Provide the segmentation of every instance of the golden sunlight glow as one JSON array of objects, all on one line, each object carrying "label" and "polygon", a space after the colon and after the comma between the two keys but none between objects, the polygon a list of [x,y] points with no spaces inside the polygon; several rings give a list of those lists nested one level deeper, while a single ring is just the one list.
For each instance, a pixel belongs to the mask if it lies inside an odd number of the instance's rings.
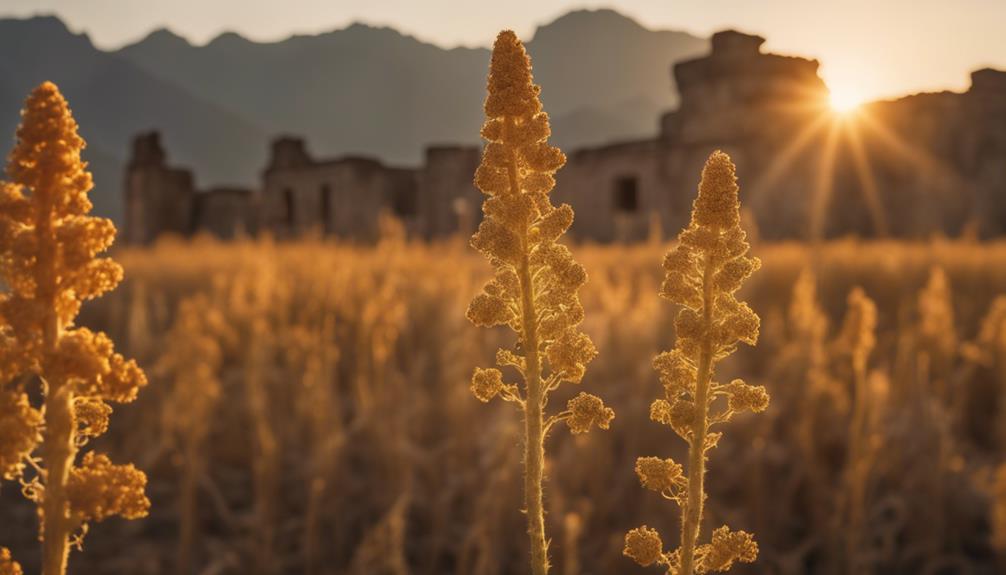
[{"label": "golden sunlight glow", "polygon": [[832,109],[836,112],[842,114],[846,114],[854,111],[864,102],[865,98],[860,94],[853,90],[837,88],[830,91],[829,103]]}]

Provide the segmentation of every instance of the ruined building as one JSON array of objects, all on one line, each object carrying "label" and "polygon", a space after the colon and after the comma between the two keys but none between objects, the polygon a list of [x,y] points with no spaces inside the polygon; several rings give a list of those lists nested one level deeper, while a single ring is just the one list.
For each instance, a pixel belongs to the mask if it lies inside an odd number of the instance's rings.
[{"label": "ruined building", "polygon": [[[642,240],[659,227],[672,232],[685,224],[703,162],[713,149],[725,149],[736,161],[748,216],[764,239],[816,239],[843,235],[923,237],[938,233],[956,235],[969,227],[986,237],[1006,233],[1006,73],[987,69],[972,73],[972,86],[966,93],[930,93],[870,104],[848,115],[835,112],[828,104],[828,89],[817,73],[818,61],[761,53],[762,38],[727,30],[713,35],[710,55],[673,66],[681,106],[661,117],[656,138],[570,151],[568,164],[557,174],[556,200],[570,203],[578,215],[571,234],[578,239],[605,242]],[[204,230],[225,238],[266,229],[279,238],[313,232],[364,241],[375,238],[380,213],[396,215],[414,237],[435,238],[473,230],[482,197],[471,183],[481,153],[475,146],[430,147],[420,167],[390,167],[372,158],[348,157],[320,161],[309,154],[302,139],[287,137],[276,139],[258,190],[194,190],[192,173],[167,166],[155,133],[137,137],[127,175],[126,240],[145,244],[163,233],[188,234]]]},{"label": "ruined building", "polygon": [[201,191],[195,189],[193,174],[189,170],[169,167],[157,132],[138,135],[134,140],[131,160],[127,167],[125,187],[125,217],[124,238],[126,242],[134,244],[148,243],[165,234],[187,236],[200,231],[208,232],[225,239],[258,232],[259,202],[252,190],[237,188],[217,188]]},{"label": "ruined building", "polygon": [[263,175],[260,216],[262,225],[280,237],[297,236],[313,228],[323,234],[362,240],[376,237],[379,213],[384,212],[401,220],[411,235],[430,238],[449,235],[459,231],[459,227],[470,228],[468,214],[478,209],[480,196],[472,184],[472,176],[479,162],[479,151],[477,147],[454,146],[431,147],[426,150],[424,165],[419,168],[389,167],[374,159],[350,156],[329,160],[315,160],[308,153],[302,139],[284,137],[273,142],[271,160]]},{"label": "ruined building", "polygon": [[204,231],[225,239],[268,231],[276,238],[293,238],[309,232],[367,242],[377,237],[379,217],[382,212],[398,218],[413,237],[435,238],[472,230],[481,198],[471,181],[479,160],[479,148],[472,146],[443,146],[427,148],[425,164],[420,168],[389,167],[372,158],[348,156],[329,160],[316,160],[309,154],[302,139],[282,136],[273,142],[271,158],[262,175],[262,187],[258,190],[219,188],[203,191],[195,190],[191,171],[167,166],[157,132],[138,135],[133,144],[133,157],[127,169],[125,240],[130,243],[149,243],[164,233],[185,236]]}]

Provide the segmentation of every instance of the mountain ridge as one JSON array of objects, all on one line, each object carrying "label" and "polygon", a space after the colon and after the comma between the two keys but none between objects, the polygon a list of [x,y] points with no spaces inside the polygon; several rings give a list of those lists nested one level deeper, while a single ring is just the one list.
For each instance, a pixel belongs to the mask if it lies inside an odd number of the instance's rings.
[{"label": "mountain ridge", "polygon": [[[477,144],[490,50],[484,47],[441,47],[387,26],[356,23],[317,34],[300,34],[269,42],[256,42],[234,32],[223,32],[201,46],[167,28],[154,29],[140,40],[111,51],[99,50],[85,34],[71,32],[56,15],[24,19],[0,19],[0,69],[9,79],[0,83],[0,103],[14,108],[0,110],[0,131],[12,135],[20,102],[37,82],[53,79],[67,95],[96,157],[101,156],[105,173],[95,174],[100,186],[95,202],[101,212],[117,219],[121,212],[121,171],[132,135],[141,130],[160,129],[171,163],[193,167],[201,187],[226,184],[254,185],[266,160],[269,138],[282,133],[303,135],[318,156],[352,154],[372,156],[389,163],[415,165],[421,161],[424,147],[432,143]],[[709,40],[683,32],[650,30],[614,10],[575,10],[538,27],[527,44],[547,109],[553,115],[557,145],[570,148],[656,134],[658,114],[676,103],[670,70],[673,62],[706,52]]]}]

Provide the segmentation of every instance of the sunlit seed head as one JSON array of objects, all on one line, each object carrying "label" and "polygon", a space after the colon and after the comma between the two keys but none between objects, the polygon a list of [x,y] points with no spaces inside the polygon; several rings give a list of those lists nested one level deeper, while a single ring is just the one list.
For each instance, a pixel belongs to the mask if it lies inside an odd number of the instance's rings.
[{"label": "sunlit seed head", "polygon": [[697,372],[696,368],[678,348],[671,351],[660,353],[653,361],[653,365],[659,375],[661,382],[665,388],[665,395],[669,398],[674,398],[684,393],[690,392],[694,389]]},{"label": "sunlit seed head", "polygon": [[76,400],[74,407],[74,417],[77,427],[77,432],[80,437],[95,437],[104,434],[108,429],[110,416],[112,412],[112,408],[99,399],[91,397],[83,397]]},{"label": "sunlit seed head", "polygon": [[546,348],[549,365],[554,372],[561,375],[564,380],[578,383],[583,377],[587,364],[597,355],[597,351],[589,337],[585,334],[574,330],[568,330]]},{"label": "sunlit seed head", "polygon": [[488,402],[499,394],[503,390],[502,371],[493,368],[487,369],[475,368],[472,378],[471,385],[471,389],[476,398],[483,402]]},{"label": "sunlit seed head", "polygon": [[85,145],[78,133],[78,127],[64,98],[55,84],[51,82],[44,82],[32,91],[25,103],[20,126],[17,131],[17,142],[8,159],[7,173],[13,182],[25,186],[31,190],[33,195],[42,194],[40,200],[53,203],[53,208],[62,215],[83,214],[92,207],[85,194],[92,186],[91,176],[79,154]]},{"label": "sunlit seed head", "polygon": [[2,390],[0,394],[0,475],[5,479],[11,480],[20,476],[24,468],[25,460],[40,442],[40,429],[42,422],[42,414],[30,405],[27,394],[13,390]]},{"label": "sunlit seed head", "polygon": [[488,80],[488,94],[485,104],[486,115],[491,118],[506,116],[522,116],[529,117],[542,110],[538,97],[540,90],[533,82],[530,60],[523,45],[512,30],[503,30],[497,37],[493,47]]},{"label": "sunlit seed head", "polygon": [[723,229],[738,225],[740,220],[738,190],[734,164],[726,153],[717,150],[710,155],[703,169],[697,197],[694,203],[693,220],[697,225]]},{"label": "sunlit seed head", "polygon": [[794,340],[806,343],[819,342],[825,337],[828,329],[828,318],[817,302],[817,287],[815,275],[810,269],[803,269],[794,285],[788,312],[788,319]]},{"label": "sunlit seed head", "polygon": [[735,562],[752,563],[758,556],[758,545],[749,533],[742,531],[732,532],[727,526],[722,526],[713,532],[711,543],[705,546],[702,562],[703,572],[717,572],[729,570]]},{"label": "sunlit seed head", "polygon": [[875,304],[860,287],[855,287],[849,294],[847,298],[847,310],[838,340],[841,347],[858,361],[865,361],[866,357],[871,353],[876,343],[876,338],[875,334],[877,318],[877,310]]},{"label": "sunlit seed head", "polygon": [[923,347],[931,354],[947,357],[952,356],[958,345],[954,309],[951,289],[945,271],[940,267],[933,267],[926,285],[920,293],[918,299],[918,305],[920,320],[919,329]]},{"label": "sunlit seed head", "polygon": [[101,521],[108,517],[117,515],[127,519],[134,519],[146,516],[150,506],[150,502],[144,493],[147,480],[145,474],[130,464],[124,465],[113,465],[106,455],[90,452],[85,455],[80,465],[72,470],[67,486],[67,493],[70,504],[71,512],[83,521]]},{"label": "sunlit seed head", "polygon": [[658,492],[672,492],[678,489],[684,479],[683,467],[671,459],[663,459],[656,457],[639,457],[636,462],[635,471],[641,483],[646,488]]},{"label": "sunlit seed head", "polygon": [[573,434],[585,433],[595,426],[601,429],[608,429],[609,425],[615,414],[613,410],[606,407],[599,397],[582,392],[568,402],[567,408],[571,414],[566,420]]},{"label": "sunlit seed head", "polygon": [[623,554],[642,566],[646,567],[658,562],[663,556],[663,543],[658,532],[644,525],[628,532],[625,537],[625,543]]},{"label": "sunlit seed head", "polygon": [[467,314],[468,319],[475,325],[483,327],[492,327],[498,325],[505,325],[513,320],[513,313],[504,299],[500,297],[484,293],[476,296],[470,304]]},{"label": "sunlit seed head", "polygon": [[756,413],[764,411],[768,407],[770,398],[764,386],[756,385],[749,385],[739,379],[735,379],[726,387],[725,391],[728,395],[729,399],[728,403],[730,410],[738,412],[750,411]]}]

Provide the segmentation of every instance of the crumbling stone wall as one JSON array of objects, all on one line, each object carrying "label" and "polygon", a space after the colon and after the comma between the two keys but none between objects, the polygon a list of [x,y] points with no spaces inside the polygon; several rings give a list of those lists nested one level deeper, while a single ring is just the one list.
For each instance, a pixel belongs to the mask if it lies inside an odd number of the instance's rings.
[{"label": "crumbling stone wall", "polygon": [[[571,203],[577,215],[570,235],[580,240],[604,242],[644,240],[658,227],[671,233],[686,224],[701,169],[711,150],[724,149],[737,163],[743,203],[761,238],[815,240],[845,235],[921,238],[937,233],[955,236],[969,230],[988,238],[1006,233],[1006,72],[987,69],[974,72],[968,92],[924,94],[869,104],[850,116],[839,115],[828,106],[828,93],[815,60],[762,53],[762,37],[726,30],[713,36],[709,55],[672,66],[681,105],[656,120],[656,137],[567,152],[568,164],[557,174],[556,201]],[[430,239],[471,232],[480,220],[482,195],[471,184],[481,151],[475,146],[434,146],[427,149],[423,166],[389,167],[372,158],[346,157],[328,160],[313,159],[300,137],[277,138],[258,191],[195,191],[190,171],[168,167],[156,133],[137,137],[127,175],[126,237],[129,242],[146,243],[164,233],[187,234],[202,229],[223,237],[262,229],[282,238],[314,233],[367,241],[377,238],[381,212],[398,217],[412,236]]]}]

